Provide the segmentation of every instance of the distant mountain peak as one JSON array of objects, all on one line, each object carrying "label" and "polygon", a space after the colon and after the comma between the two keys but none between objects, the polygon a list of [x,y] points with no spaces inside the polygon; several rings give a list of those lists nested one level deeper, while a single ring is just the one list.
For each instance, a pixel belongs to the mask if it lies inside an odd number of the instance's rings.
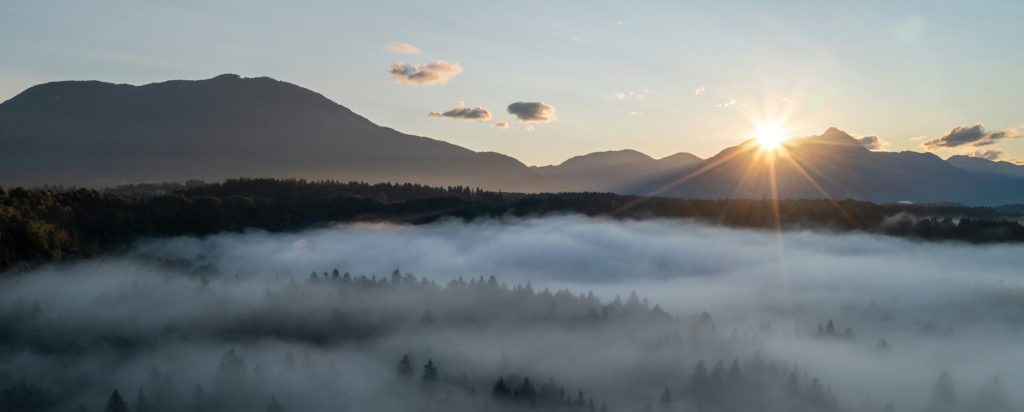
[{"label": "distant mountain peak", "polygon": [[209,80],[235,80],[242,79],[241,75],[230,73],[226,73],[219,75],[212,78]]},{"label": "distant mountain peak", "polygon": [[867,150],[858,140],[851,135],[835,127],[830,127],[819,135],[801,139],[809,143],[825,143],[829,145],[847,146],[849,147]]},{"label": "distant mountain peak", "polygon": [[824,131],[820,136],[823,137],[852,137],[847,133],[835,127],[830,127]]}]

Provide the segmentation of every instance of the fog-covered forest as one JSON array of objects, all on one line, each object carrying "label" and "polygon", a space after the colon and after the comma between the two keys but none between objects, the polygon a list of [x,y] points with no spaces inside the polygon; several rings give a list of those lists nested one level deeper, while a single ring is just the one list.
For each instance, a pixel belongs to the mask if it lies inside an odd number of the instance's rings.
[{"label": "fog-covered forest", "polygon": [[427,224],[356,223],[291,233],[252,232],[151,239],[99,259],[39,267],[0,279],[0,411],[293,411],[378,410],[499,411],[528,410],[637,411],[1020,411],[1023,351],[1019,344],[1024,324],[1024,259],[1017,246],[919,242],[884,236],[795,230],[783,233],[724,228],[676,220],[615,220],[577,215],[526,219],[443,220]]},{"label": "fog-covered forest", "polygon": [[1023,214],[1019,204],[995,208],[946,205],[876,204],[862,201],[813,199],[779,201],[777,206],[769,200],[709,200],[627,196],[604,193],[527,194],[490,192],[461,186],[443,187],[402,184],[266,179],[237,179],[211,184],[200,182],[130,185],[102,191],[59,187],[0,189],[0,270],[12,267],[24,268],[37,264],[99,255],[121,250],[138,239],[164,236],[201,235],[250,229],[292,231],[324,226],[340,222],[392,222],[421,224],[452,218],[469,220],[493,218],[577,214],[625,219],[672,218],[693,220],[730,227],[765,229],[812,229],[834,232],[866,232],[933,241],[951,240],[978,243],[1024,242],[1024,228],[1019,221]]}]

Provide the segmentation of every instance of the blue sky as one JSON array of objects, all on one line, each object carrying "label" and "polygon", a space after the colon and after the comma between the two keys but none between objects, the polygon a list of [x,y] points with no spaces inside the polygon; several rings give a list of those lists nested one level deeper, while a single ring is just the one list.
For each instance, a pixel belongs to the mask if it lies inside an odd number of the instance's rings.
[{"label": "blue sky", "polygon": [[[69,79],[88,79],[137,84],[173,79],[204,79],[223,73],[273,77],[313,89],[378,123],[409,133],[446,140],[475,150],[503,152],[530,164],[548,164],[591,151],[631,148],[659,157],[685,150],[705,157],[748,138],[759,121],[779,122],[794,135],[816,134],[833,125],[856,135],[876,135],[888,142],[887,150],[919,150],[924,141],[938,138],[955,127],[983,124],[990,133],[1024,126],[1024,48],[1024,1],[923,2],[721,1],[694,2],[672,1],[365,2],[47,1],[0,1],[0,100],[5,100],[36,83]],[[397,84],[388,73],[394,63],[424,64],[440,60],[458,64],[463,70],[443,84],[415,86]],[[542,101],[557,109],[557,120],[528,128],[505,111],[509,103]],[[1022,139],[1010,137],[990,145],[944,148],[941,155],[999,149],[1003,158],[1024,158]],[[493,112],[491,122],[469,122],[426,116],[454,108],[458,101]],[[420,54],[397,54],[386,48],[395,41],[419,47]],[[509,130],[491,127],[497,121],[510,121]]]}]

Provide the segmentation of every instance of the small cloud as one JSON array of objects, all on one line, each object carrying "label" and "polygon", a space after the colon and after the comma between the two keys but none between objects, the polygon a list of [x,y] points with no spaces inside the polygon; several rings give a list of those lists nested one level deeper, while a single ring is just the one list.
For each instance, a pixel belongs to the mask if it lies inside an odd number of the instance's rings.
[{"label": "small cloud", "polygon": [[998,140],[1018,138],[1022,136],[1017,128],[1013,128],[994,132],[988,132],[982,124],[978,124],[971,126],[958,126],[939,138],[923,143],[924,147],[930,150],[935,150],[945,148],[952,148],[964,146],[985,146],[995,144]]},{"label": "small cloud", "polygon": [[967,153],[968,156],[981,158],[989,160],[997,161],[1001,159],[1005,154],[1004,150],[996,149],[991,150],[985,150],[983,151],[979,150]]},{"label": "small cloud", "polygon": [[1003,161],[1020,164],[1021,160],[1013,157],[1009,155],[1004,151],[1000,149],[991,149],[989,150],[976,150],[964,153],[968,156],[981,158],[993,161]]},{"label": "small cloud", "polygon": [[490,120],[492,116],[491,112],[481,107],[470,108],[466,107],[464,102],[460,101],[456,103],[456,108],[443,112],[429,112],[426,116],[431,117],[444,118],[467,121],[475,121],[480,122]]},{"label": "small cloud", "polygon": [[699,95],[704,93],[706,91],[706,87],[704,86],[700,86],[695,89],[695,95]]},{"label": "small cloud", "polygon": [[625,92],[618,92],[613,95],[618,100],[633,100],[637,101],[644,100],[647,94],[654,93],[647,89],[642,90],[644,91],[638,92],[631,91]]},{"label": "small cloud", "polygon": [[393,42],[386,46],[387,50],[395,53],[404,54],[418,54],[421,52],[419,48],[410,44],[401,42]]},{"label": "small cloud", "polygon": [[866,148],[873,151],[884,150],[888,146],[889,142],[884,140],[877,136],[864,136],[856,139]]},{"label": "small cloud", "polygon": [[509,129],[510,125],[508,121],[498,121],[492,125],[492,127],[500,129]]},{"label": "small cloud", "polygon": [[729,107],[734,106],[737,104],[736,100],[732,99],[731,100],[718,104],[714,107],[726,108]]},{"label": "small cloud", "polygon": [[556,119],[556,109],[552,106],[543,102],[514,102],[507,107],[507,113],[514,115],[523,123],[548,123]]},{"label": "small cloud", "polygon": [[633,111],[629,112],[629,115],[633,117],[643,117],[643,114],[640,112],[636,111]]},{"label": "small cloud", "polygon": [[392,78],[396,83],[406,85],[428,86],[447,83],[448,79],[460,73],[462,69],[458,63],[450,63],[440,60],[436,62],[424,64],[407,64],[403,63],[393,64],[390,71]]}]

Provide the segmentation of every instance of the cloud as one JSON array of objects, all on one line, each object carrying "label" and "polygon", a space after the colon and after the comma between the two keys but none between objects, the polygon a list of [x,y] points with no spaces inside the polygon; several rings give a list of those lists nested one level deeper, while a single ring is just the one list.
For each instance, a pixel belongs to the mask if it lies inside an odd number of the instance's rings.
[{"label": "cloud", "polygon": [[695,95],[699,95],[704,93],[706,91],[706,87],[704,86],[700,86],[695,89]]},{"label": "cloud", "polygon": [[422,64],[409,64],[401,63],[393,64],[390,71],[392,78],[396,83],[404,85],[429,86],[439,84],[444,84],[452,77],[460,73],[462,69],[458,63],[450,63],[440,60],[432,63]]},{"label": "cloud", "polygon": [[510,127],[509,122],[507,121],[498,121],[492,125],[492,127],[502,129],[509,129]]},{"label": "cloud", "polygon": [[877,136],[865,136],[857,139],[864,147],[870,150],[875,151],[884,149],[888,146],[889,142],[884,140]]},{"label": "cloud", "polygon": [[643,113],[641,112],[636,111],[632,111],[628,114],[632,117],[643,117]]},{"label": "cloud", "polygon": [[982,124],[977,124],[972,126],[958,126],[939,138],[926,142],[922,145],[929,150],[934,150],[944,148],[951,148],[965,146],[983,146],[995,144],[998,140],[1018,138],[1022,136],[1017,128],[1006,129],[1002,131],[988,132]]},{"label": "cloud", "polygon": [[466,107],[464,102],[459,101],[456,108],[443,112],[430,112],[426,115],[429,117],[446,118],[467,121],[478,121],[478,122],[490,120],[492,116],[491,112],[481,107],[470,108]]},{"label": "cloud", "polygon": [[968,153],[968,156],[981,158],[989,160],[996,161],[1000,160],[1005,154],[1004,150],[996,149],[991,150],[978,150]]},{"label": "cloud", "polygon": [[629,100],[640,101],[646,99],[646,90],[643,92],[633,92],[635,91],[619,92],[615,93],[614,96],[617,100]]},{"label": "cloud", "polygon": [[387,45],[386,48],[390,51],[401,54],[418,54],[421,52],[419,48],[410,44],[401,42],[394,42]]},{"label": "cloud", "polygon": [[724,108],[728,107],[735,106],[737,103],[735,99],[731,99],[731,100],[718,104],[714,107],[719,107]]},{"label": "cloud", "polygon": [[507,113],[514,115],[523,123],[548,123],[556,120],[556,108],[543,102],[514,102],[507,107]]},{"label": "cloud", "polygon": [[1003,149],[991,149],[987,150],[976,150],[964,153],[968,156],[981,158],[993,161],[1004,161],[1019,164],[1023,161],[1007,154]]}]

